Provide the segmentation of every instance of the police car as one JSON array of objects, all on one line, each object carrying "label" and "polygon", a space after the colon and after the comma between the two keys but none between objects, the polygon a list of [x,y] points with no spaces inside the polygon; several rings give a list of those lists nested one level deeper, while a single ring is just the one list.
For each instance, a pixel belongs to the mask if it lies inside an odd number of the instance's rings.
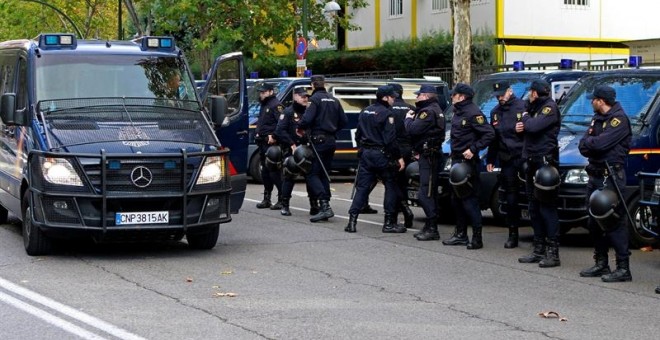
[{"label": "police car", "polygon": [[[22,220],[24,246],[29,255],[49,254],[57,238],[89,236],[100,242],[122,241],[127,239],[154,240],[187,238],[190,248],[209,249],[216,246],[220,224],[231,221],[231,212],[238,212],[245,194],[245,163],[247,144],[247,117],[242,54],[237,53],[221,56],[216,62],[203,92],[210,112],[203,106],[185,59],[171,37],[145,37],[129,41],[97,41],[79,40],[72,34],[43,34],[32,40],[15,40],[0,43],[0,117],[0,223],[6,223],[9,211]],[[229,143],[222,145],[216,134]]]}]

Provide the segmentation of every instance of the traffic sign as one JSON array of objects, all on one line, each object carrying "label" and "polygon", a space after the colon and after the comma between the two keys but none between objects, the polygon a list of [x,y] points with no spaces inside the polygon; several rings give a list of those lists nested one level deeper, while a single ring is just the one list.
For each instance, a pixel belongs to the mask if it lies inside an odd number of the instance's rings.
[{"label": "traffic sign", "polygon": [[308,47],[306,39],[303,37],[299,37],[296,44],[296,56],[298,60],[306,59],[307,51]]}]

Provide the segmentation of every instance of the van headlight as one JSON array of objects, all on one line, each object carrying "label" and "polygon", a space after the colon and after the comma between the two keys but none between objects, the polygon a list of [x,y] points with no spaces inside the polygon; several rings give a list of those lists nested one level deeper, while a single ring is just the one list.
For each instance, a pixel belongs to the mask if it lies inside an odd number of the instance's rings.
[{"label": "van headlight", "polygon": [[41,158],[41,166],[43,178],[48,182],[52,184],[75,186],[83,186],[82,181],[72,165],[68,160],[60,158]]},{"label": "van headlight", "polygon": [[587,184],[589,179],[589,177],[585,169],[570,169],[566,174],[564,181],[564,183],[569,184]]},{"label": "van headlight", "polygon": [[220,181],[226,177],[225,168],[225,161],[224,157],[220,156],[215,156],[211,157],[208,157],[204,163],[203,167],[201,168],[199,176],[196,182],[196,185],[200,185],[214,183]]}]

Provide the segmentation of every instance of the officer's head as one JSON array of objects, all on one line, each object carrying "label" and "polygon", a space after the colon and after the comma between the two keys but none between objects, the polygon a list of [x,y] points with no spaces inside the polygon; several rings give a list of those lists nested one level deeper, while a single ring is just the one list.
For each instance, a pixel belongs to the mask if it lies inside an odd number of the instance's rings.
[{"label": "officer's head", "polygon": [[386,85],[390,85],[398,95],[398,98],[402,98],[403,94],[403,88],[400,84],[396,83],[389,83]]},{"label": "officer's head", "polygon": [[377,100],[380,102],[383,102],[390,106],[394,103],[394,100],[399,96],[391,85],[384,85],[378,87],[376,93]]},{"label": "officer's head", "polygon": [[261,83],[257,88],[258,93],[259,91],[259,97],[261,101],[273,95],[274,93],[274,87],[272,84],[266,83]]},{"label": "officer's head", "polygon": [[493,84],[493,95],[498,101],[501,105],[505,104],[511,97],[513,93],[509,83],[506,81],[498,81]]},{"label": "officer's head", "polygon": [[438,92],[437,94],[437,90],[433,85],[425,84],[421,85],[419,90],[414,92],[414,93],[417,97],[416,102],[437,98]]},{"label": "officer's head", "polygon": [[295,102],[301,105],[307,106],[308,102],[309,95],[307,91],[304,87],[298,87],[294,89],[293,94],[293,98]]},{"label": "officer's head", "polygon": [[310,77],[310,79],[312,86],[314,89],[323,88],[325,87],[325,77],[322,75],[314,75]]},{"label": "officer's head", "polygon": [[465,100],[471,99],[474,95],[475,94],[473,89],[468,85],[463,83],[458,83],[451,92],[452,104],[455,104]]},{"label": "officer's head", "polygon": [[615,90],[611,87],[606,85],[601,85],[596,87],[592,93],[587,95],[587,99],[591,99],[592,106],[595,112],[602,113],[607,113],[611,107],[616,101],[616,94]]},{"label": "officer's head", "polygon": [[549,95],[550,93],[550,84],[546,81],[541,79],[537,79],[532,82],[530,89],[530,94],[529,98],[530,102],[534,102],[537,98],[541,97],[545,97]]}]

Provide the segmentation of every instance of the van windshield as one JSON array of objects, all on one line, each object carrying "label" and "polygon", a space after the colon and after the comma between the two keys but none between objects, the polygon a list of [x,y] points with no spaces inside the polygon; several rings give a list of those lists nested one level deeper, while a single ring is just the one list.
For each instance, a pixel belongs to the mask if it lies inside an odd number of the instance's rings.
[{"label": "van windshield", "polygon": [[195,106],[200,109],[196,96],[195,86],[182,59],[172,56],[147,57],[137,55],[45,54],[40,58],[36,58],[36,75],[35,80],[37,101],[43,101],[63,99],[104,98],[120,98],[127,97],[168,99],[162,104],[177,103],[181,107],[181,102],[185,102],[187,107]]},{"label": "van windshield", "polygon": [[646,74],[642,75],[622,74],[611,74],[613,75],[597,76],[584,78],[574,87],[561,112],[563,124],[570,124],[581,126],[583,130],[588,127],[592,119],[593,111],[591,100],[587,98],[588,94],[592,93],[595,87],[601,85],[607,85],[612,87],[616,92],[616,99],[629,117],[630,121],[633,126],[637,124],[641,116],[647,111],[660,87],[660,74]]}]

